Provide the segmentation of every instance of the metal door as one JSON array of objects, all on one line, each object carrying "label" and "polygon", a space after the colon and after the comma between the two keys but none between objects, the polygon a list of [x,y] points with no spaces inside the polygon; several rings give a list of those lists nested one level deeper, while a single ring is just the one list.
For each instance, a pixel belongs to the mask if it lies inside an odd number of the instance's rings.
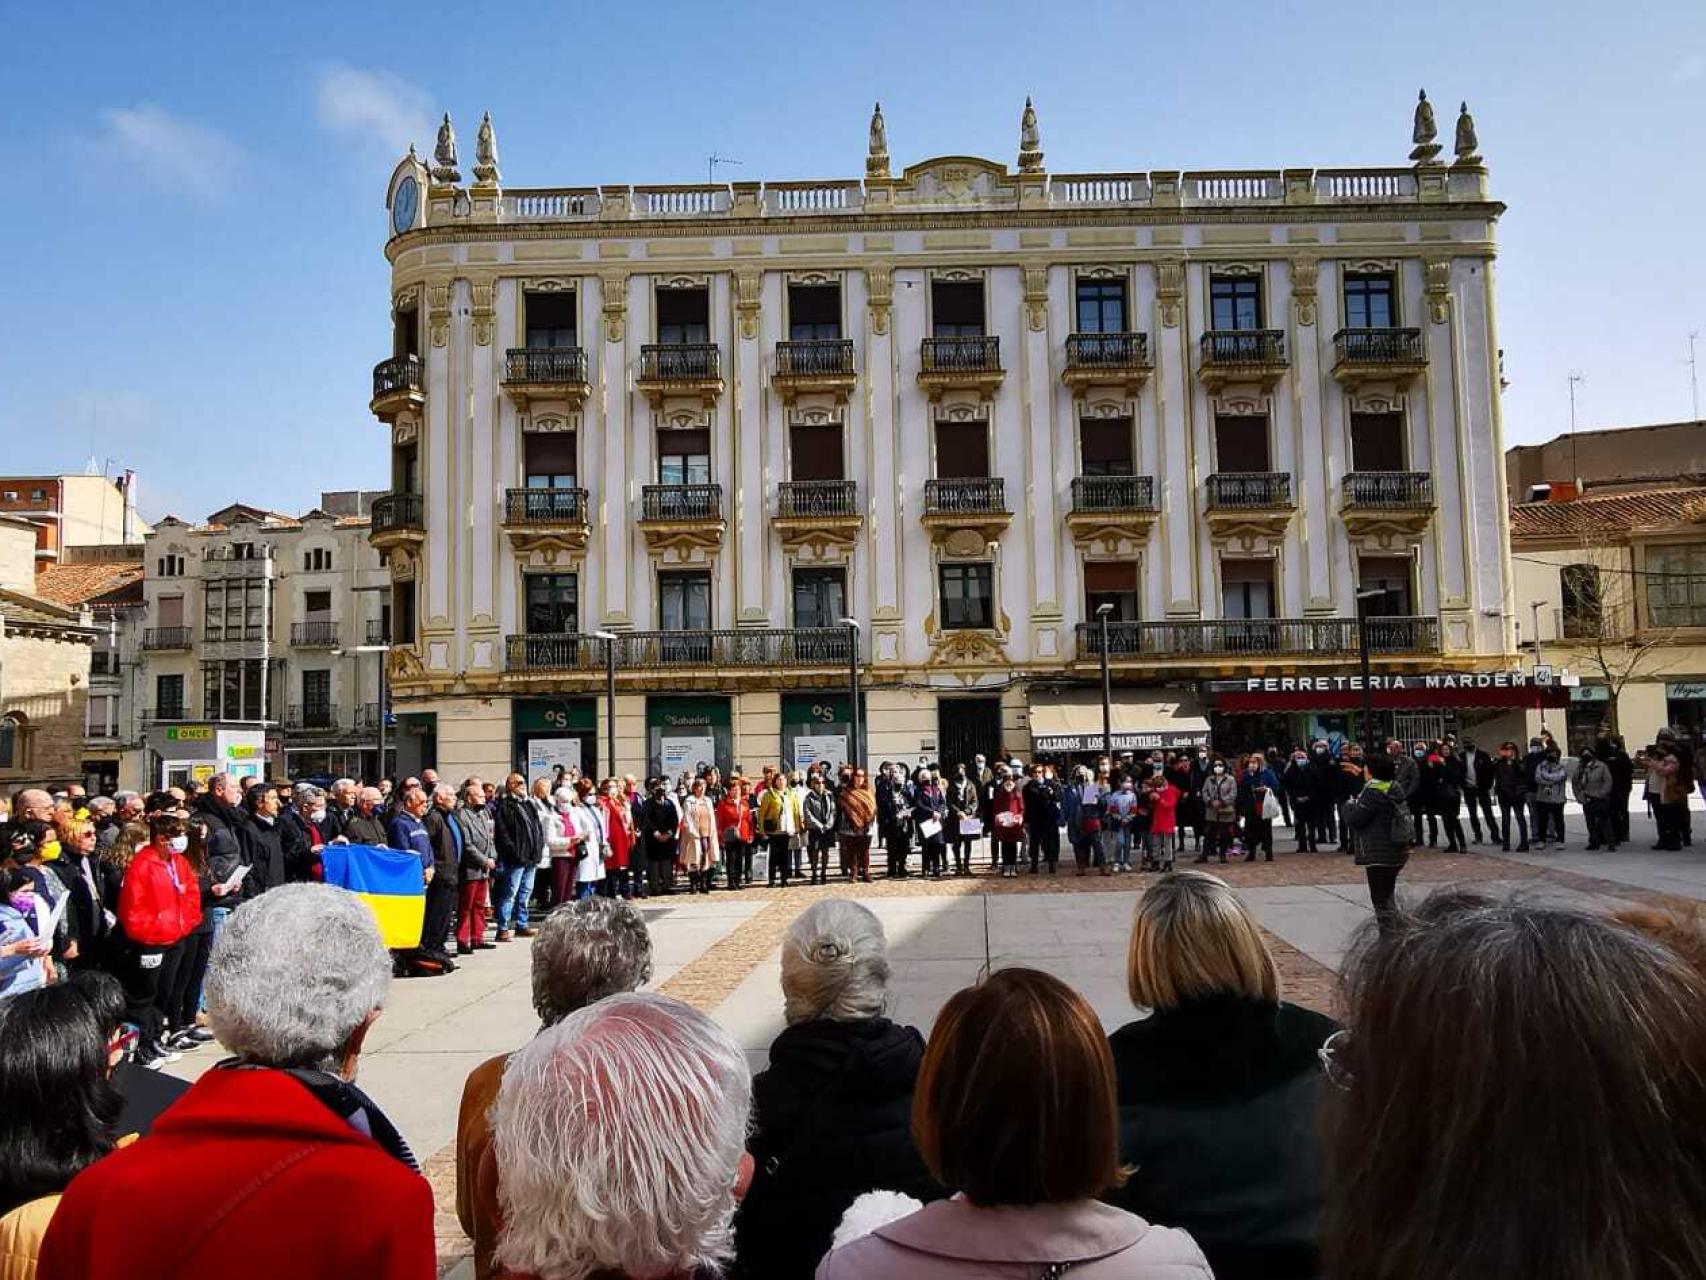
[{"label": "metal door", "polygon": [[959,763],[965,763],[970,770],[976,756],[981,754],[991,761],[998,759],[1003,746],[1001,730],[1001,704],[999,698],[982,697],[978,698],[941,698],[938,702],[938,748],[934,758],[946,772]]}]

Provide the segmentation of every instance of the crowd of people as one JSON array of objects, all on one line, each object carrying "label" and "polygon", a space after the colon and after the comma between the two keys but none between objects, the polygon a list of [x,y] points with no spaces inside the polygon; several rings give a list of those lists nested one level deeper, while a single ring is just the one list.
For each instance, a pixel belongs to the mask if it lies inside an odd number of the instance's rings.
[{"label": "crowd of people", "polygon": [[[651,934],[635,903],[599,896],[566,902],[539,921],[529,960],[539,1031],[518,1050],[477,1066],[465,1084],[456,1139],[456,1210],[482,1280],[1074,1276],[1130,1280],[1435,1280],[1442,1276],[1546,1275],[1551,1280],[1702,1276],[1706,1262],[1706,926],[1699,917],[1639,908],[1609,918],[1571,907],[1447,890],[1359,935],[1343,969],[1342,1021],[1289,1003],[1260,927],[1224,880],[1187,868],[1150,882],[1134,909],[1124,972],[1133,1016],[1109,1036],[1082,994],[1032,968],[1000,968],[950,997],[927,1034],[891,1019],[889,947],[879,918],[852,898],[818,899],[792,921],[783,940],[778,1001],[785,1025],[756,1078],[731,1033],[688,1004],[642,990],[654,971]],[[368,908],[340,888],[301,882],[247,900],[224,924],[205,973],[209,1023],[230,1055],[166,1106],[120,1067],[125,996],[97,971],[0,1001],[0,1275],[55,1280],[361,1275],[376,1280],[427,1280],[435,1274],[433,1194],[403,1136],[357,1084],[360,1055],[385,1004],[394,966]]]}]

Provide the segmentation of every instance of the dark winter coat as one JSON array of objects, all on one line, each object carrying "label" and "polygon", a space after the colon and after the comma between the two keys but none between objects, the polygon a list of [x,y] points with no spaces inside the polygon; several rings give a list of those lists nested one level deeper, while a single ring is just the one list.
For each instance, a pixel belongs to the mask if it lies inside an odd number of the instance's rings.
[{"label": "dark winter coat", "polygon": [[1530,776],[1523,761],[1513,758],[1501,757],[1495,759],[1493,781],[1495,794],[1508,803],[1519,803],[1526,800],[1532,789]]},{"label": "dark winter coat", "polygon": [[868,1190],[895,1190],[929,1202],[947,1194],[930,1177],[912,1142],[910,1125],[913,1091],[925,1044],[918,1030],[876,1018],[844,1022],[818,1019],[786,1028],[771,1045],[769,1067],[753,1080],[752,1130],[748,1145],[755,1162],[754,1180],[736,1215],[736,1275],[761,1280],[807,1280],[829,1248],[832,1233],[852,1200]]},{"label": "dark winter coat", "polygon": [[371,816],[364,816],[357,810],[348,818],[343,827],[343,834],[350,843],[382,846],[388,843],[388,835],[383,818],[378,810]]},{"label": "dark winter coat", "polygon": [[434,884],[454,886],[459,883],[460,842],[449,828],[454,819],[451,813],[441,809],[435,803],[421,818],[432,848]]},{"label": "dark winter coat", "polygon": [[1419,764],[1407,750],[1400,755],[1394,758],[1395,775],[1393,783],[1394,790],[1403,798],[1407,800],[1414,797],[1420,784],[1420,775]]},{"label": "dark winter coat", "polygon": [[537,866],[543,854],[545,839],[537,810],[526,796],[516,796],[506,793],[499,799],[494,828],[494,839],[498,862],[505,867]]},{"label": "dark winter coat", "polygon": [[1397,785],[1371,778],[1365,785],[1347,816],[1348,823],[1357,834],[1355,864],[1361,866],[1403,866],[1407,861],[1410,840],[1406,834],[1411,828],[1411,814],[1403,797],[1397,794]]},{"label": "dark winter coat", "polygon": [[1045,778],[1041,780],[1033,779],[1023,785],[1022,792],[1026,826],[1034,830],[1058,827],[1061,821],[1062,792],[1057,783],[1052,783]]},{"label": "dark winter coat", "polygon": [[245,859],[252,866],[243,884],[245,896],[251,897],[287,882],[282,826],[276,816],[270,823],[250,814],[238,831]]},{"label": "dark winter coat", "polygon": [[1136,1168],[1126,1185],[1107,1194],[1107,1200],[1144,1218],[1187,1230],[1207,1256],[1217,1280],[1304,1280],[1320,1275],[1318,1236],[1321,1190],[1318,1115],[1322,1079],[1317,1050],[1337,1026],[1330,1018],[1307,1009],[1226,995],[1191,1001],[1121,1028],[1110,1036],[1118,1089],[1121,1163]]},{"label": "dark winter coat", "polygon": [[492,825],[482,803],[478,809],[463,804],[454,811],[453,819],[460,826],[463,838],[459,876],[462,881],[486,880],[495,865]]},{"label": "dark winter coat", "polygon": [[[193,812],[205,821],[207,828],[207,863],[213,882],[221,883],[227,880],[245,860],[239,834],[243,821],[241,810],[234,806],[224,804],[205,794],[193,800]],[[220,905],[236,906],[238,899],[220,900]]]},{"label": "dark winter coat", "polygon": [[280,829],[284,856],[285,878],[292,882],[304,882],[321,879],[321,858],[313,849],[325,843],[325,837],[293,807],[281,811],[276,820]]}]

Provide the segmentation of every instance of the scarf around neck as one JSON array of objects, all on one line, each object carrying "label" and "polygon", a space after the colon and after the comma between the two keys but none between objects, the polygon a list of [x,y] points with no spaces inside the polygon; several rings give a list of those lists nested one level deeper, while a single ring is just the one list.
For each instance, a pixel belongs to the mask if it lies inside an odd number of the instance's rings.
[{"label": "scarf around neck", "polygon": [[[357,1086],[327,1072],[311,1068],[276,1068],[300,1083],[314,1098],[358,1132],[372,1139],[389,1155],[416,1173],[421,1173],[418,1161],[406,1141],[374,1101]],[[258,1070],[273,1069],[231,1058],[217,1063],[215,1069]]]}]

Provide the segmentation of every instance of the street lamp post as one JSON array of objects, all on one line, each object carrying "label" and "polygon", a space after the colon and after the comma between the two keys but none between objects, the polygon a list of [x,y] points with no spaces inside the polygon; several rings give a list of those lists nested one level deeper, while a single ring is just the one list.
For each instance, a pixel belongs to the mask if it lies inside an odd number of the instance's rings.
[{"label": "street lamp post", "polygon": [[606,665],[606,691],[607,695],[606,732],[607,758],[605,776],[614,778],[616,766],[616,645],[618,637],[613,633],[606,631],[598,631],[593,634],[604,642]]},{"label": "street lamp post", "polygon": [[[1535,600],[1530,602],[1533,622],[1533,642],[1534,666],[1536,675],[1542,663],[1542,654],[1540,634],[1540,609],[1545,601]],[[1546,709],[1543,700],[1539,707],[1540,728],[1543,734],[1546,730]]]},{"label": "street lamp post", "polygon": [[1109,653],[1109,623],[1114,607],[1111,602],[1104,602],[1095,609],[1100,629],[1100,667],[1102,690],[1103,755],[1112,763],[1111,718],[1111,683]]},{"label": "street lamp post", "polygon": [[[377,718],[378,777],[372,780],[375,784],[386,776],[386,735],[387,681],[386,656],[381,656],[378,663]],[[388,654],[390,646],[375,644],[332,649],[332,656],[357,655],[369,653]]]},{"label": "street lamp post", "polygon": [[1379,749],[1375,738],[1368,638],[1368,602],[1388,594],[1388,588],[1367,588],[1356,591],[1360,674],[1362,686],[1362,701],[1363,735],[1366,753],[1371,756]]},{"label": "street lamp post", "polygon": [[844,617],[838,620],[840,624],[848,628],[849,652],[850,719],[852,741],[850,746],[851,762],[856,769],[861,756],[861,719],[859,677],[859,641],[861,628],[859,622],[851,617]]}]

